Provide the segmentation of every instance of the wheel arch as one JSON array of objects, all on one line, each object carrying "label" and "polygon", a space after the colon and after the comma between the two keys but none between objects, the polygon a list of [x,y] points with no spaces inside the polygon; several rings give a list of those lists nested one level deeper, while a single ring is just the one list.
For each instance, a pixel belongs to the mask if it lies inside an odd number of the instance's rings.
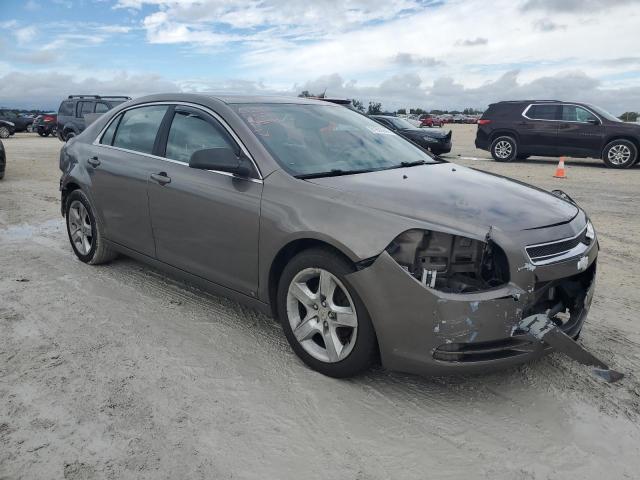
[{"label": "wheel arch", "polygon": [[321,239],[309,237],[295,239],[290,241],[281,248],[274,257],[269,268],[267,290],[268,298],[272,314],[274,318],[278,319],[277,302],[277,293],[279,281],[285,267],[293,257],[303,251],[315,248],[322,248],[331,251],[341,257],[350,264],[355,265],[353,258],[340,248],[327,241]]},{"label": "wheel arch", "polygon": [[604,154],[604,149],[612,142],[618,140],[624,140],[629,141],[635,145],[638,152],[640,155],[640,140],[632,136],[617,134],[619,135],[612,135],[606,139],[600,153],[602,157],[603,152]]},{"label": "wheel arch", "polygon": [[76,181],[72,180],[63,185],[61,189],[61,211],[63,218],[65,215],[65,207],[68,196],[75,190],[81,189],[80,185]]},{"label": "wheel arch", "polygon": [[514,130],[502,128],[491,133],[489,137],[489,142],[491,143],[497,138],[501,136],[509,136],[513,137],[516,141],[516,142],[520,142],[520,138],[517,132]]}]

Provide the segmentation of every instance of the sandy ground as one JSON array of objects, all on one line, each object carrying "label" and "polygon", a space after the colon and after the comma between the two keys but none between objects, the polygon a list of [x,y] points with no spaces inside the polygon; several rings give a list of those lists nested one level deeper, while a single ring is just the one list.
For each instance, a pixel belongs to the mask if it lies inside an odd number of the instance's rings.
[{"label": "sandy ground", "polygon": [[453,161],[523,180],[547,189],[562,188],[587,209],[598,231],[601,247],[597,293],[581,342],[628,376],[618,384],[605,384],[557,353],[530,365],[488,376],[424,379],[376,370],[355,380],[332,380],[307,369],[290,351],[277,323],[229,300],[206,295],[125,257],[100,268],[84,265],[73,257],[59,212],[57,156],[61,143],[56,139],[21,133],[5,141],[8,158],[7,176],[0,184],[0,478],[49,479],[156,479],[160,478],[253,479],[456,479],[468,476],[491,479],[636,479],[640,466],[640,318],[640,222],[637,217],[640,168],[613,172],[596,160],[568,161],[568,180],[552,179],[556,160],[543,158],[505,165],[490,161],[486,153],[473,149],[474,126],[453,126],[455,149],[448,157]]}]

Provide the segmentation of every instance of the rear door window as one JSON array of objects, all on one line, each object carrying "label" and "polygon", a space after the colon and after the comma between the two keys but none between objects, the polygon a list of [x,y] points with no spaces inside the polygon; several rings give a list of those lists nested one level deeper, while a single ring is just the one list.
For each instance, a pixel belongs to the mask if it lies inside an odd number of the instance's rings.
[{"label": "rear door window", "polygon": [[223,147],[237,148],[224,129],[216,120],[197,110],[190,109],[176,109],[168,136],[165,156],[170,159],[188,163],[193,153],[200,150]]},{"label": "rear door window", "polygon": [[158,130],[168,107],[161,105],[153,105],[131,109],[124,112],[113,141],[113,146],[148,154],[152,153]]},{"label": "rear door window", "polygon": [[526,116],[531,119],[540,120],[558,120],[558,105],[531,105],[527,111]]},{"label": "rear door window", "polygon": [[83,118],[85,114],[89,113],[93,113],[93,102],[89,102],[83,101],[82,102],[78,102],[76,109],[76,117]]},{"label": "rear door window", "polygon": [[597,120],[594,114],[583,108],[575,105],[562,105],[562,121],[581,122],[585,123],[591,120]]}]

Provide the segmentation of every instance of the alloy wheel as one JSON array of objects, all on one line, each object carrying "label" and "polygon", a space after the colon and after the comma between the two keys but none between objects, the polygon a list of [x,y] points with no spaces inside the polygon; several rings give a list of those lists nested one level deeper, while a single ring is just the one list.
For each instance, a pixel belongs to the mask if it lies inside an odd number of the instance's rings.
[{"label": "alloy wheel", "polygon": [[358,320],[354,302],[346,288],[336,276],[326,270],[319,268],[308,268],[301,271],[294,277],[289,286],[287,296],[287,316],[295,338],[307,353],[316,359],[328,363],[334,363],[345,359],[352,351],[357,338]]},{"label": "alloy wheel", "polygon": [[82,255],[87,255],[91,250],[93,243],[93,232],[89,215],[87,210],[83,203],[78,200],[74,200],[70,206],[68,216],[69,231],[71,239],[78,252]]},{"label": "alloy wheel", "polygon": [[607,156],[609,161],[613,164],[618,165],[622,165],[629,161],[631,155],[631,151],[629,147],[623,144],[619,144],[611,147],[608,152]]},{"label": "alloy wheel", "polygon": [[510,142],[503,140],[497,143],[494,148],[495,153],[497,157],[504,159],[508,158],[512,152],[512,146]]}]

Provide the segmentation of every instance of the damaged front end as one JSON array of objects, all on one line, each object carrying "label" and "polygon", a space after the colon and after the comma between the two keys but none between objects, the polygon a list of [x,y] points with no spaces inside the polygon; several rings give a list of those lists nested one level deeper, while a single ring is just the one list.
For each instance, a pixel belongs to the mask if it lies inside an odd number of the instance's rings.
[{"label": "damaged front end", "polygon": [[[507,235],[499,231],[489,231],[484,239],[470,238],[453,233],[413,229],[401,234],[372,262],[347,277],[367,305],[378,336],[383,364],[390,369],[422,374],[446,374],[458,371],[481,371],[527,361],[542,355],[549,350],[548,345],[532,337],[522,326],[522,320],[535,315],[548,314],[554,325],[573,338],[579,334],[590,306],[595,284],[597,241],[583,245],[579,255],[536,266],[527,253],[526,246],[532,243],[526,233]],[[586,217],[574,219],[574,225],[551,228],[551,234],[562,238],[569,229],[581,231],[585,229]]]}]

